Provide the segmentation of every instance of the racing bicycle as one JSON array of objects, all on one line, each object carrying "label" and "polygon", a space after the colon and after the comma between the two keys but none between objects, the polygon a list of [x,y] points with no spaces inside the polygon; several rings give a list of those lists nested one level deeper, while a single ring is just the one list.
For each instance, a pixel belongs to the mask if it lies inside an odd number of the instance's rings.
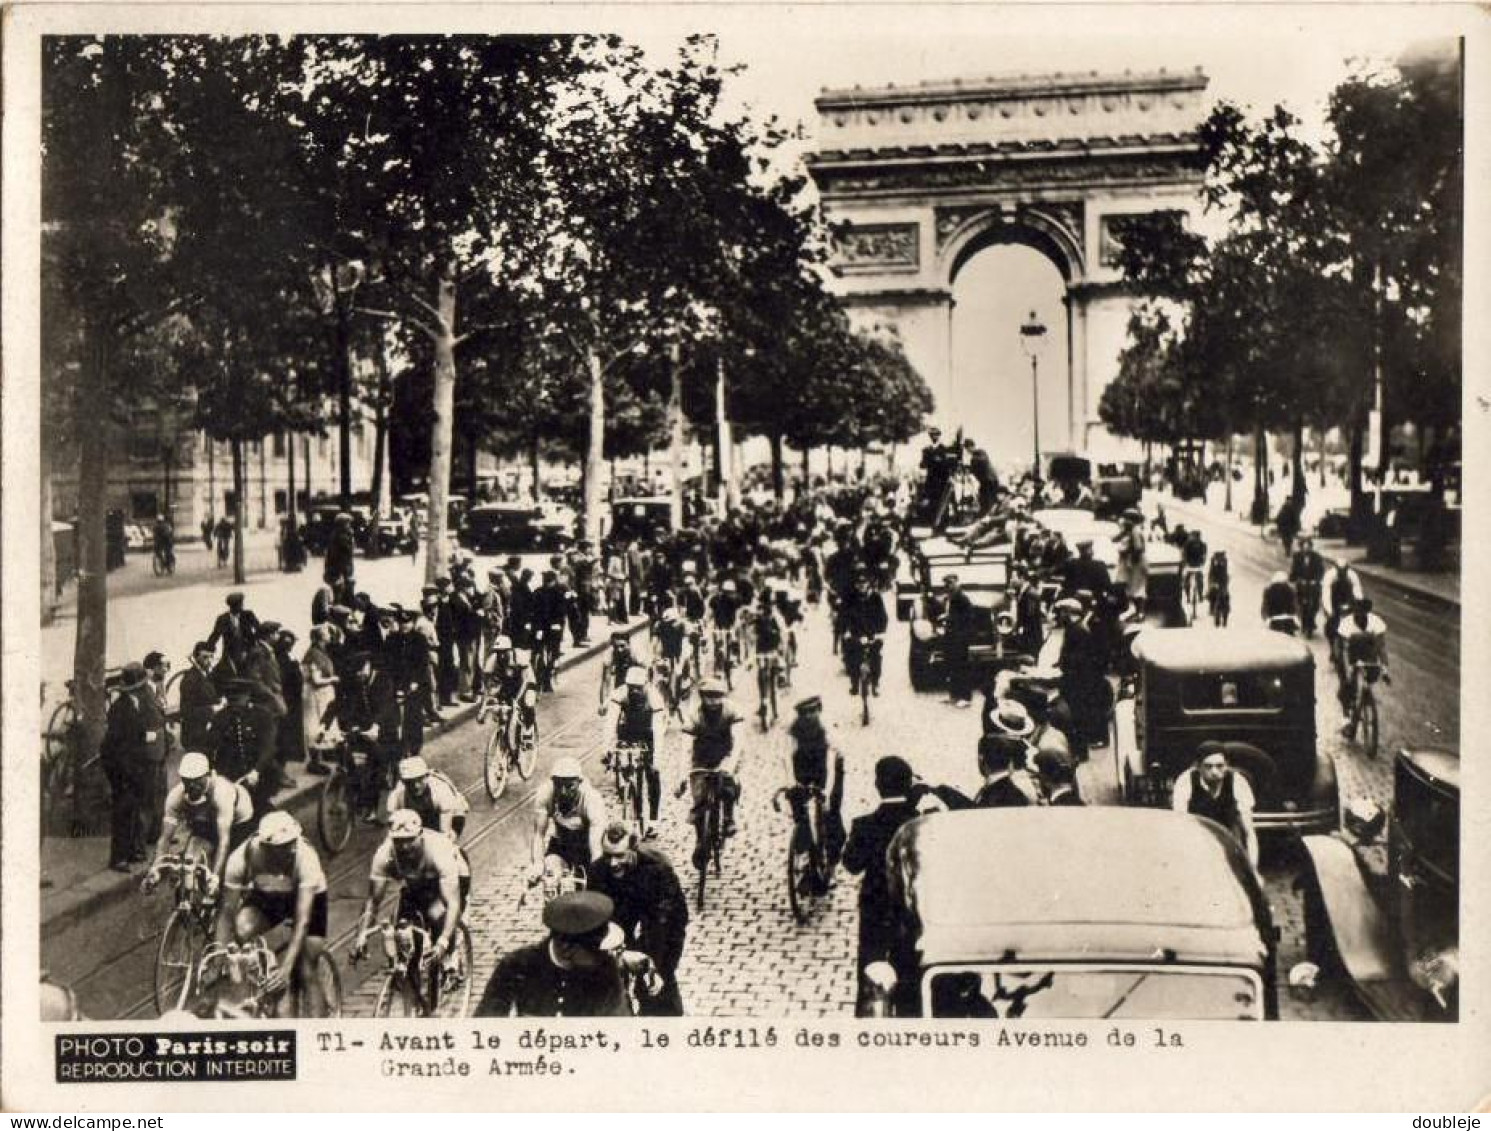
[{"label": "racing bicycle", "polygon": [[483,781],[490,800],[495,803],[503,794],[514,769],[522,780],[529,780],[536,766],[537,734],[536,719],[524,722],[514,703],[503,700],[483,709],[483,713],[491,712],[494,724],[485,747],[483,762]]},{"label": "racing bicycle", "polygon": [[[154,1003],[158,1014],[186,1007],[194,991],[194,980],[201,958],[209,943],[217,905],[216,878],[203,855],[170,854],[159,858],[151,872],[160,879],[172,884],[171,909],[159,938],[154,969]],[[154,888],[155,883],[148,874],[141,890],[148,892]]]},{"label": "racing bicycle", "polygon": [[[285,991],[270,992],[266,986],[277,966],[275,953],[260,935],[248,943],[212,943],[207,946],[198,965],[194,984],[199,995],[209,999],[206,1016],[212,1019],[258,1019],[279,1017]],[[323,947],[316,956],[314,969],[326,1006],[326,1017],[335,1018],[342,1015],[343,993],[340,973],[330,951]],[[305,988],[297,983],[289,994],[291,1015],[295,1017],[307,1016],[308,1003]]]},{"label": "racing bicycle", "polygon": [[368,935],[382,935],[386,966],[374,1009],[375,1017],[464,1018],[470,1013],[474,986],[474,953],[471,935],[464,922],[457,924],[455,946],[448,962],[434,961],[432,952],[435,941],[418,913],[411,918],[379,922]]}]

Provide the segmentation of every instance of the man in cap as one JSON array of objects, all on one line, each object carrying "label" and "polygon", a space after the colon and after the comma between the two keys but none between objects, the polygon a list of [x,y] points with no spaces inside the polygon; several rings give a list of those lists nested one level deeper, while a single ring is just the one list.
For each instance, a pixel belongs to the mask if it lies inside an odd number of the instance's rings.
[{"label": "man in cap", "polygon": [[886,856],[891,841],[902,826],[920,814],[910,797],[914,779],[911,766],[901,757],[889,756],[877,760],[874,772],[876,790],[880,800],[877,808],[853,821],[843,855],[844,868],[851,874],[863,875],[858,898],[859,920],[856,968],[859,973],[857,1015],[865,1016],[872,997],[872,987],[864,972],[872,964],[896,961],[897,938],[889,890]]},{"label": "man in cap", "polygon": [[386,805],[390,813],[405,809],[417,812],[425,828],[444,834],[457,843],[463,833],[470,806],[464,795],[443,772],[432,769],[422,756],[415,755],[401,760],[398,765],[399,782],[389,794]]},{"label": "man in cap", "polygon": [[179,852],[185,858],[204,857],[211,870],[211,885],[215,889],[222,876],[229,855],[252,831],[253,806],[247,790],[211,770],[207,757],[200,752],[186,752],[178,764],[179,781],[166,796],[161,832],[155,848],[155,860],[146,879],[146,891],[158,883],[160,862],[169,852],[178,829],[185,827],[188,835]]},{"label": "man in cap", "polygon": [[618,630],[610,633],[611,650],[601,668],[598,710],[604,716],[613,691],[622,687],[627,673],[633,667],[642,663],[640,657],[635,654],[631,645],[630,636],[627,632]]},{"label": "man in cap", "polygon": [[[826,859],[825,873],[831,873],[842,851],[846,835],[842,815],[842,801],[844,786],[844,765],[842,753],[833,752],[821,719],[822,698],[815,695],[799,701],[794,708],[795,718],[788,730],[792,745],[790,760],[790,784],[785,789],[795,821],[802,825],[807,819],[806,806],[812,801],[825,805],[820,826],[823,830],[823,848]],[[833,773],[830,781],[830,759]]]},{"label": "man in cap", "polygon": [[182,677],[179,693],[180,741],[184,750],[201,750],[206,748],[207,735],[211,719],[222,697],[213,679],[214,651],[205,640],[194,644],[190,663]]},{"label": "man in cap", "polygon": [[1083,748],[1106,745],[1108,738],[1108,712],[1111,705],[1112,693],[1106,678],[1106,657],[1091,630],[1083,603],[1075,598],[1064,598],[1057,602],[1055,611],[1063,632],[1056,664],[1061,673],[1059,685],[1062,696],[1070,708],[1076,733],[1070,737]]},{"label": "man in cap", "polygon": [[662,609],[657,627],[657,647],[659,657],[670,670],[672,687],[671,696],[675,704],[680,701],[684,692],[683,677],[685,670],[685,652],[688,641],[688,628],[676,607],[670,606]]},{"label": "man in cap", "polygon": [[1084,590],[1096,595],[1108,591],[1112,581],[1107,565],[1094,556],[1093,538],[1084,536],[1076,541],[1077,557],[1067,559],[1060,567],[1061,589],[1062,596],[1072,596]]},{"label": "man in cap", "polygon": [[944,579],[943,610],[944,652],[949,692],[949,702],[960,708],[967,708],[971,701],[974,675],[969,660],[969,650],[978,632],[979,615],[965,591],[957,574],[949,572]]},{"label": "man in cap", "polygon": [[390,884],[400,886],[400,898],[392,921],[422,919],[433,940],[429,959],[438,962],[453,961],[459,925],[470,894],[471,876],[466,857],[450,837],[428,830],[419,813],[407,807],[391,812],[387,837],[375,852],[370,865],[369,886],[351,951],[354,960],[365,953],[376,913]]},{"label": "man in cap", "polygon": [[564,756],[557,759],[551,768],[549,780],[541,785],[535,793],[533,806],[534,828],[531,849],[530,881],[535,883],[543,876],[546,859],[553,856],[572,869],[588,868],[589,864],[601,854],[601,835],[608,821],[605,801],[598,789],[585,780],[578,759],[572,756]]},{"label": "man in cap", "polygon": [[217,942],[245,944],[286,920],[292,923],[290,937],[264,989],[272,994],[288,988],[294,980],[303,988],[310,1017],[324,1016],[326,1005],[319,978],[315,974],[316,960],[325,947],[328,924],[327,884],[323,865],[313,846],[303,837],[301,826],[290,814],[276,810],[263,815],[256,832],[230,855],[224,871],[225,895],[216,926]]},{"label": "man in cap", "polygon": [[458,578],[450,600],[454,626],[459,697],[464,701],[473,703],[480,684],[479,649],[482,627],[474,580],[463,572]]},{"label": "man in cap", "polygon": [[262,701],[270,708],[276,719],[284,717],[286,710],[279,658],[275,650],[275,642],[283,627],[278,621],[268,620],[260,625],[254,640],[249,647],[239,670],[240,676],[255,683]]},{"label": "man in cap", "polygon": [[[723,809],[722,835],[727,837],[735,834],[734,810],[739,791],[735,775],[737,759],[734,750],[733,728],[743,722],[743,717],[726,699],[726,686],[717,678],[711,677],[700,682],[698,708],[682,729],[692,737],[691,771],[713,771],[718,773],[718,787]],[[691,772],[677,791],[680,795],[687,789],[692,797],[692,819],[697,835],[692,859],[696,868],[704,868],[706,848],[703,835],[705,811],[704,806],[710,786],[707,773]]]},{"label": "man in cap", "polygon": [[141,662],[129,662],[123,669],[118,692],[108,709],[105,731],[99,750],[100,763],[111,789],[111,835],[109,868],[128,873],[131,864],[145,860],[146,834],[160,817],[152,805],[155,779],[161,771],[166,751],[165,715],[148,685],[148,677]]},{"label": "man in cap", "polygon": [[1254,819],[1255,797],[1247,778],[1230,766],[1233,757],[1243,755],[1255,762],[1267,762],[1266,757],[1256,748],[1244,743],[1224,743],[1208,740],[1199,745],[1192,769],[1176,778],[1172,793],[1172,807],[1176,812],[1188,813],[1214,821],[1231,832],[1256,868],[1259,857],[1259,848]]},{"label": "man in cap", "polygon": [[234,674],[242,674],[242,665],[248,653],[249,647],[256,637],[260,627],[257,617],[244,607],[244,594],[236,591],[228,594],[225,600],[228,610],[217,617],[206,643],[210,649],[215,649],[221,640],[223,647],[222,657],[231,665]]},{"label": "man in cap", "polygon": [[1127,590],[1139,616],[1143,617],[1147,596],[1148,561],[1147,556],[1147,541],[1144,516],[1136,507],[1123,513],[1121,522],[1122,530],[1114,539],[1119,544],[1120,565]]},{"label": "man in cap", "polygon": [[[649,686],[647,669],[638,664],[627,670],[622,683],[602,705],[601,712],[603,718],[612,704],[618,708],[618,718],[614,734],[615,748],[629,746],[642,751],[636,765],[642,779],[639,785],[645,787],[648,819],[656,823],[659,813],[661,782],[656,765],[656,752],[667,730],[668,723],[667,706],[657,688]],[[604,760],[608,768],[614,768],[612,760],[618,755],[609,748]],[[633,818],[641,814],[623,814],[624,818]],[[640,810],[641,797],[639,792],[638,805]],[[649,835],[656,834],[649,828]]]},{"label": "man in cap", "polygon": [[850,591],[841,609],[840,618],[844,663],[850,677],[851,695],[860,694],[859,682],[862,675],[869,680],[871,693],[878,696],[882,664],[883,637],[888,627],[889,619],[883,596],[872,588],[869,573],[861,566],[855,570]]},{"label": "man in cap", "polygon": [[676,974],[684,948],[689,917],[687,900],[673,866],[657,849],[640,844],[635,832],[618,821],[608,826],[602,838],[602,856],[594,861],[589,871],[590,890],[609,896],[614,905],[612,920],[621,928],[628,948],[648,955],[663,980],[659,993],[642,997],[638,1013],[649,1016],[682,1016],[684,1011]]},{"label": "man in cap", "polygon": [[508,953],[500,959],[474,1013],[478,1017],[534,1016],[538,1017],[629,1016],[631,1012],[624,981],[624,964],[640,969],[647,964],[638,955],[616,957],[604,948],[613,933],[611,918],[615,906],[610,898],[592,890],[559,895],[544,906],[543,921],[550,933],[547,939]]},{"label": "man in cap", "polygon": [[1025,766],[1028,749],[1023,737],[997,731],[980,738],[978,746],[978,766],[984,780],[974,799],[974,806],[981,808],[1020,807],[1039,804],[1039,791],[1029,776]]},{"label": "man in cap", "polygon": [[437,592],[433,617],[433,622],[438,643],[436,655],[437,671],[436,687],[439,707],[444,708],[453,707],[459,681],[456,636],[455,613],[451,603],[452,583],[447,575],[436,578]]},{"label": "man in cap", "polygon": [[229,681],[226,704],[212,720],[207,738],[207,750],[214,768],[231,781],[246,777],[257,815],[265,812],[279,785],[280,771],[275,749],[275,719],[268,709],[253,701],[254,684],[244,678]]},{"label": "man in cap", "polygon": [[1055,807],[1085,807],[1077,786],[1077,765],[1074,759],[1054,749],[1042,748],[1034,755],[1034,765],[1038,781],[1047,805]]}]

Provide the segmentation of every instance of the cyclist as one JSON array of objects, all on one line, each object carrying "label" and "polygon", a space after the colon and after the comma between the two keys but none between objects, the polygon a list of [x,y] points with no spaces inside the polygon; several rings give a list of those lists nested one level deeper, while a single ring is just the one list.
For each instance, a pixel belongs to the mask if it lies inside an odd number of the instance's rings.
[{"label": "cyclist", "polygon": [[303,838],[301,826],[290,814],[277,810],[264,814],[255,833],[234,851],[226,863],[223,882],[226,892],[215,930],[216,942],[246,944],[282,922],[292,922],[290,938],[275,969],[263,988],[270,994],[281,992],[296,979],[305,991],[309,1016],[324,1016],[326,1006],[322,988],[313,968],[325,946],[328,924],[327,882],[322,864],[313,846]]},{"label": "cyclist", "polygon": [[774,590],[775,607],[786,631],[784,645],[795,658],[798,648],[797,630],[800,626],[806,628],[803,608],[804,600],[802,594],[793,589],[782,587]]},{"label": "cyclist", "polygon": [[871,694],[878,696],[881,673],[882,638],[888,627],[889,620],[883,596],[871,588],[868,572],[861,567],[855,571],[851,589],[842,610],[844,663],[850,677],[851,695],[860,695],[859,681],[862,662],[866,662]]},{"label": "cyclist", "polygon": [[1194,590],[1196,601],[1199,605],[1203,592],[1203,571],[1207,563],[1208,549],[1200,530],[1192,529],[1181,547],[1182,567],[1182,595],[1183,601]]},{"label": "cyclist", "polygon": [[[720,786],[723,809],[722,836],[733,836],[735,831],[734,810],[739,791],[735,778],[736,761],[733,728],[744,719],[726,699],[726,689],[722,681],[711,677],[703,681],[699,689],[700,704],[692,719],[685,724],[682,731],[692,737],[691,768],[697,770],[717,770],[721,772]],[[693,861],[696,868],[704,867],[706,847],[702,839],[703,824],[702,804],[705,799],[705,775],[691,774],[677,791],[681,795],[686,788],[692,795],[692,815],[696,833]]]},{"label": "cyclist", "polygon": [[154,557],[163,573],[173,573],[175,566],[174,541],[174,532],[172,524],[161,514],[154,523],[152,535]]},{"label": "cyclist", "polygon": [[494,643],[487,670],[487,686],[499,705],[511,706],[518,721],[524,727],[534,726],[537,697],[537,689],[531,666],[529,652],[525,649],[514,649],[511,637],[499,636]]},{"label": "cyclist", "polygon": [[426,828],[446,834],[457,843],[463,833],[470,807],[468,801],[446,774],[432,769],[421,755],[400,760],[398,767],[399,783],[389,795],[387,805],[390,813],[408,809],[417,813]]},{"label": "cyclist", "polygon": [[1210,609],[1215,625],[1225,626],[1230,616],[1230,575],[1228,558],[1225,550],[1218,550],[1211,558],[1208,573],[1208,586],[1207,595]]},{"label": "cyclist", "polygon": [[182,755],[178,769],[179,781],[166,796],[162,821],[162,831],[155,850],[155,860],[145,878],[147,892],[159,881],[159,861],[165,856],[178,828],[184,825],[188,834],[180,855],[189,858],[199,854],[211,861],[210,894],[215,891],[222,878],[229,855],[249,834],[252,828],[252,800],[246,788],[212,771],[206,756],[195,751]]},{"label": "cyclist", "polygon": [[1343,558],[1336,561],[1326,580],[1325,591],[1326,612],[1325,633],[1328,640],[1334,645],[1340,623],[1351,611],[1355,604],[1363,598],[1364,592],[1360,578],[1356,571]]},{"label": "cyclist", "polygon": [[[658,819],[661,786],[660,775],[656,767],[656,751],[667,730],[668,716],[666,705],[655,688],[649,687],[646,669],[639,665],[628,670],[621,685],[611,695],[601,712],[604,717],[610,704],[618,706],[618,718],[615,733],[616,745],[641,746],[644,751],[640,766],[648,791],[650,821],[655,823]],[[602,761],[608,770],[612,767],[612,752],[608,750]],[[647,837],[656,836],[655,828],[649,827]]]},{"label": "cyclist", "polygon": [[556,759],[550,773],[550,781],[540,786],[534,797],[534,828],[531,851],[530,882],[536,883],[544,875],[546,858],[554,857],[572,869],[583,869],[601,855],[601,835],[608,822],[605,802],[598,789],[585,780],[578,760],[570,755]]},{"label": "cyclist", "polygon": [[1300,537],[1298,547],[1292,557],[1289,578],[1295,588],[1303,625],[1307,634],[1313,634],[1321,604],[1322,588],[1326,571],[1324,559],[1314,548],[1312,538],[1307,535]]},{"label": "cyclist", "polygon": [[1358,690],[1359,668],[1375,665],[1381,667],[1383,680],[1388,682],[1387,625],[1373,610],[1373,603],[1368,597],[1356,602],[1349,618],[1343,620],[1338,629],[1346,659],[1339,695],[1342,706],[1347,715],[1347,722],[1342,728],[1342,735],[1353,740],[1357,721],[1355,707]]},{"label": "cyclist", "polygon": [[726,578],[709,600],[709,619],[712,626],[712,639],[715,652],[715,662],[717,669],[722,667],[728,649],[736,647],[735,632],[740,607],[735,580]]},{"label": "cyclist", "polygon": [[769,586],[763,586],[759,592],[755,615],[752,619],[750,631],[757,668],[757,683],[760,700],[758,711],[763,727],[768,725],[768,712],[775,716],[775,711],[769,709],[770,693],[783,671],[782,651],[786,643],[787,629],[774,605],[772,591]]},{"label": "cyclist", "polygon": [[1287,617],[1298,621],[1298,607],[1294,589],[1284,572],[1280,570],[1273,573],[1263,591],[1260,609],[1261,618],[1268,627],[1282,629]]},{"label": "cyclist", "polygon": [[821,696],[811,696],[795,704],[796,717],[789,729],[792,745],[789,767],[791,785],[785,789],[794,820],[800,824],[806,821],[808,801],[816,794],[824,804],[822,834],[825,863],[824,876],[830,876],[838,861],[846,836],[842,815],[842,799],[844,784],[843,755],[833,751],[821,721]]},{"label": "cyclist", "polygon": [[394,921],[422,919],[433,940],[429,961],[448,963],[453,959],[457,930],[469,898],[471,882],[470,870],[464,854],[449,837],[428,834],[419,814],[411,809],[398,809],[391,814],[387,836],[372,857],[368,892],[350,954],[355,961],[365,954],[375,915],[389,885],[397,882],[402,888]]},{"label": "cyclist", "polygon": [[603,717],[606,712],[606,706],[614,690],[621,688],[629,670],[642,662],[633,652],[627,632],[617,631],[611,634],[611,652],[602,666],[598,710]]},{"label": "cyclist", "polygon": [[667,607],[662,612],[657,635],[659,657],[670,666],[682,685],[682,676],[685,670],[685,647],[688,641],[689,631],[677,608]]}]

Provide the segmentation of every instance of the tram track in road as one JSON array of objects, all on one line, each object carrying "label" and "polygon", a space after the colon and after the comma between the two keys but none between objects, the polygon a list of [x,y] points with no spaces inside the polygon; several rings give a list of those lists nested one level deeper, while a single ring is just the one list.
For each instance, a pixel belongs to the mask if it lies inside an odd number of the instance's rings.
[{"label": "tram track in road", "polygon": [[[581,690],[574,701],[574,712],[540,740],[534,778],[528,790],[507,795],[497,807],[485,810],[473,807],[472,817],[482,814],[479,824],[468,817],[468,832],[462,843],[468,852],[491,838],[518,813],[528,811],[543,777],[544,769],[557,749],[566,749],[565,742],[593,718],[586,693]],[[150,961],[147,979],[153,979],[153,956],[165,924],[164,915],[151,933],[70,982],[74,990],[83,994],[133,962]],[[376,846],[376,838],[364,836],[354,850],[338,854],[338,864],[328,874],[328,891],[334,893],[366,877],[367,861]],[[474,799],[485,791],[482,763],[485,742],[447,750],[446,766],[437,767],[448,773],[474,756],[474,775],[467,771],[460,774],[468,780],[458,786],[463,796]],[[115,1011],[122,1018],[142,1018],[154,1015],[153,984],[129,1005]],[[433,737],[435,742],[451,740],[466,732],[474,716]],[[577,756],[586,763],[606,744],[603,737],[585,745]],[[331,944],[334,953],[346,946],[355,931],[355,924],[337,934]],[[601,654],[571,669],[571,678],[595,669],[591,661]],[[348,901],[333,896],[333,906]],[[561,700],[553,705],[561,709],[569,704]],[[474,733],[483,733],[484,728],[477,727]]]}]

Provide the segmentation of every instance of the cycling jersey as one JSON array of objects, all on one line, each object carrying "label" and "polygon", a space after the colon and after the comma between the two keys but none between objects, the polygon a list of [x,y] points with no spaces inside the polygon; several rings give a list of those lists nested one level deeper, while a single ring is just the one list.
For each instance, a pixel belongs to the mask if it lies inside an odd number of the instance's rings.
[{"label": "cycling jersey", "polygon": [[508,702],[514,702],[524,687],[533,682],[529,665],[513,665],[502,671],[494,671],[489,674],[496,680],[497,697]]},{"label": "cycling jersey", "polygon": [[1339,627],[1339,634],[1345,642],[1349,660],[1353,663],[1380,664],[1388,626],[1374,613],[1370,613],[1365,627],[1359,626],[1353,618],[1344,619]]},{"label": "cycling jersey", "polygon": [[687,628],[683,623],[675,621],[661,624],[658,630],[658,637],[661,653],[665,658],[675,660],[681,659],[685,642],[687,638]]},{"label": "cycling jersey", "polygon": [[684,589],[679,595],[679,600],[683,615],[687,619],[694,622],[700,621],[705,617],[706,607],[704,595],[697,587],[690,587]]},{"label": "cycling jersey", "polygon": [[386,838],[376,851],[371,861],[370,878],[374,883],[385,882],[401,883],[406,889],[438,889],[442,880],[459,880],[470,875],[469,866],[465,856],[450,839],[440,836],[425,836],[421,838],[422,851],[417,861],[409,865],[401,863],[395,850],[392,838]]},{"label": "cycling jersey", "polygon": [[711,616],[717,626],[721,628],[733,628],[736,622],[736,616],[739,608],[736,597],[722,592],[714,595],[710,601],[709,608]]},{"label": "cycling jersey", "polygon": [[666,706],[654,687],[635,689],[621,686],[609,696],[610,703],[618,707],[617,739],[623,742],[651,742],[654,737],[653,723],[655,715],[666,711]]},{"label": "cycling jersey", "polygon": [[1349,569],[1343,570],[1334,570],[1330,573],[1328,591],[1331,610],[1338,615],[1361,599],[1362,595],[1361,583],[1355,571]]},{"label": "cycling jersey", "polygon": [[639,663],[638,659],[633,655],[629,647],[618,650],[614,648],[608,661],[614,687],[619,686],[623,683],[628,670]]},{"label": "cycling jersey", "polygon": [[1184,544],[1182,555],[1185,566],[1194,569],[1200,569],[1205,565],[1207,557],[1207,548],[1203,540],[1189,540]]},{"label": "cycling jersey", "polygon": [[299,890],[309,890],[316,894],[327,892],[327,882],[321,862],[314,848],[303,838],[297,841],[286,866],[271,861],[257,835],[244,842],[230,857],[225,868],[224,883],[227,888],[272,897],[290,896]]},{"label": "cycling jersey", "polygon": [[728,703],[723,705],[719,713],[712,717],[700,710],[695,713],[693,718],[684,728],[684,732],[693,736],[692,764],[694,768],[716,769],[733,753],[733,726],[742,722],[743,718]]},{"label": "cycling jersey", "polygon": [[245,788],[218,774],[213,774],[207,791],[199,801],[193,801],[187,796],[184,786],[178,782],[167,795],[164,805],[164,818],[166,822],[185,826],[194,837],[216,844],[219,816],[226,811],[232,814],[231,823],[235,825],[251,820],[253,812],[252,799]]},{"label": "cycling jersey", "polygon": [[784,633],[781,623],[776,614],[768,610],[766,614],[756,617],[753,624],[753,632],[756,651],[760,654],[774,652],[782,646]]},{"label": "cycling jersey", "polygon": [[534,812],[549,819],[558,830],[572,833],[593,828],[606,820],[605,802],[598,789],[588,782],[582,782],[575,800],[563,809],[559,808],[553,780],[549,779],[539,786],[534,799]]},{"label": "cycling jersey", "polygon": [[426,828],[439,830],[441,815],[464,816],[470,811],[469,802],[449,778],[439,771],[432,771],[426,780],[427,788],[422,795],[411,789],[407,783],[401,782],[390,792],[387,803],[387,810],[391,813],[407,807],[419,814],[422,823]]}]

